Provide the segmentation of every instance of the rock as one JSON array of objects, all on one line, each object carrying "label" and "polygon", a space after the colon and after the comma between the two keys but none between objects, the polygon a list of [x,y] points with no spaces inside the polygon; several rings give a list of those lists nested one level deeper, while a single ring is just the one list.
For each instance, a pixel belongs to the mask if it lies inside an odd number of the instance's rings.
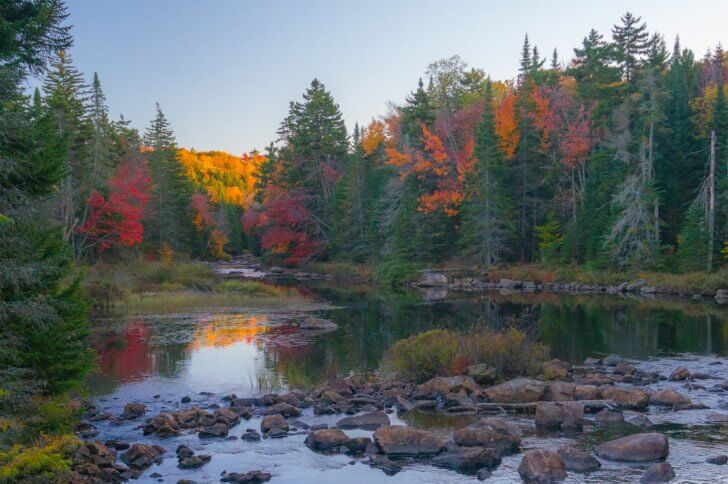
[{"label": "rock", "polygon": [[409,457],[421,456],[437,455],[444,449],[445,443],[442,439],[433,433],[428,431],[398,426],[385,426],[377,429],[374,433],[373,437],[376,444],[381,451],[388,456]]},{"label": "rock", "polygon": [[269,432],[274,429],[279,429],[287,431],[290,427],[281,414],[275,414],[264,417],[261,423],[261,429],[264,434]]},{"label": "rock", "polygon": [[254,484],[266,482],[272,479],[272,474],[257,470],[256,470],[245,473],[241,473],[233,472],[224,474],[220,481],[240,484],[244,483]]},{"label": "rock", "polygon": [[558,453],[564,461],[566,470],[577,472],[589,472],[597,470],[601,467],[601,463],[591,454],[575,448],[573,447],[563,447],[558,450]]},{"label": "rock", "polygon": [[635,388],[630,388],[604,385],[598,388],[604,399],[612,400],[622,408],[633,409],[644,409],[648,406],[649,400],[649,395],[646,391]]},{"label": "rock", "polygon": [[428,395],[433,395],[443,396],[449,393],[456,393],[464,390],[469,393],[480,389],[471,376],[462,376],[444,377],[436,377],[422,384],[417,387],[418,392]]},{"label": "rock", "polygon": [[146,411],[146,405],[140,403],[132,402],[126,404],[120,417],[121,419],[126,420],[132,420],[141,417]]},{"label": "rock", "polygon": [[400,412],[407,412],[412,410],[416,408],[415,404],[401,396],[395,396],[394,399],[393,405],[396,410]]},{"label": "rock", "polygon": [[575,399],[575,395],[576,385],[573,383],[561,381],[555,381],[557,382],[550,383],[546,389],[544,395],[544,400],[549,401],[570,401]]},{"label": "rock", "polygon": [[591,357],[587,357],[584,361],[583,365],[590,366],[598,365],[602,363],[602,360],[598,358]]},{"label": "rock", "polygon": [[706,459],[706,462],[711,464],[718,465],[725,465],[728,461],[728,455],[716,455],[718,456],[713,456]]},{"label": "rock", "polygon": [[623,359],[617,355],[610,355],[603,359],[602,360],[602,364],[606,366],[615,367]]},{"label": "rock", "polygon": [[676,476],[673,468],[668,462],[654,463],[650,466],[640,480],[641,483],[659,483],[668,482]]},{"label": "rock", "polygon": [[642,427],[648,427],[653,425],[653,422],[644,414],[639,413],[626,419],[627,423],[637,426]]},{"label": "rock", "polygon": [[182,402],[180,403],[190,403],[191,401],[191,397],[189,396],[183,396],[180,401]]},{"label": "rock", "polygon": [[480,384],[488,384],[493,382],[496,378],[496,372],[495,368],[494,368],[482,363],[470,365],[467,370],[467,374],[474,379],[474,381]]},{"label": "rock", "polygon": [[312,317],[305,317],[299,324],[299,329],[306,331],[317,331],[324,332],[333,331],[338,329],[338,325],[332,321],[320,318]]},{"label": "rock", "polygon": [[181,444],[177,448],[175,452],[178,457],[179,458],[190,457],[194,455],[194,451],[189,447]]},{"label": "rock", "polygon": [[624,423],[625,419],[623,414],[620,412],[612,411],[605,409],[598,412],[595,416],[596,421],[602,424],[619,424]]},{"label": "rock", "polygon": [[491,402],[506,403],[525,403],[541,401],[544,395],[547,384],[541,381],[527,378],[517,378],[488,388],[483,392]]},{"label": "rock", "polygon": [[581,429],[584,416],[584,409],[583,405],[577,402],[539,402],[536,407],[535,418],[536,425],[546,427],[567,429]]},{"label": "rock", "polygon": [[633,375],[637,369],[632,365],[625,362],[619,362],[614,368],[613,373],[617,375]]},{"label": "rock", "polygon": [[121,460],[128,465],[131,469],[140,470],[144,470],[156,462],[161,462],[161,456],[165,451],[163,448],[157,445],[150,445],[135,443],[137,444],[132,445],[128,451],[121,455]]},{"label": "rock", "polygon": [[484,468],[485,469],[480,469],[477,473],[477,479],[480,481],[484,481],[490,478],[492,474],[489,470]]},{"label": "rock", "polygon": [[436,456],[431,460],[431,464],[438,467],[453,469],[465,473],[474,473],[483,468],[492,469],[498,466],[501,461],[500,455],[493,449],[488,449],[480,447],[457,447]]},{"label": "rock", "polygon": [[728,422],[728,414],[723,414],[713,412],[715,413],[711,413],[706,416],[706,421],[710,423],[723,423]]},{"label": "rock", "polygon": [[183,457],[179,458],[178,465],[179,469],[192,469],[201,467],[209,462],[210,462],[212,455],[200,454],[187,457]]},{"label": "rock", "polygon": [[617,461],[640,462],[665,459],[669,452],[669,444],[668,439],[665,435],[658,433],[640,433],[603,443],[596,448],[596,454],[605,459]]},{"label": "rock", "polygon": [[500,453],[505,453],[518,452],[521,441],[521,433],[519,428],[515,425],[499,418],[483,418],[462,429],[456,430],[453,435],[453,439],[457,445],[468,447],[476,446],[493,449]]},{"label": "rock", "polygon": [[518,472],[525,482],[549,483],[564,479],[567,475],[564,461],[558,453],[552,450],[544,449],[533,449],[526,452],[518,468]]},{"label": "rock", "polygon": [[673,407],[674,406],[686,406],[692,404],[691,398],[670,388],[668,388],[656,392],[651,395],[648,402],[652,405]]},{"label": "rock", "polygon": [[574,391],[574,400],[596,400],[601,399],[601,393],[597,387],[593,385],[576,385]]},{"label": "rock", "polygon": [[160,437],[164,437],[177,436],[181,435],[177,422],[173,415],[166,413],[162,413],[152,418],[144,427],[143,432],[144,435],[156,434]]},{"label": "rock", "polygon": [[689,370],[684,366],[679,366],[674,369],[671,373],[668,378],[669,381],[678,381],[685,380],[689,379],[691,375]]},{"label": "rock", "polygon": [[239,423],[240,417],[236,412],[229,408],[220,408],[214,411],[213,417],[216,423],[223,423],[231,427]]},{"label": "rock", "polygon": [[228,435],[229,429],[228,425],[222,422],[219,422],[212,425],[208,426],[201,427],[198,432],[198,436],[201,438],[216,437],[225,437]]},{"label": "rock", "polygon": [[425,287],[438,287],[447,286],[449,281],[447,275],[441,272],[433,271],[423,271],[420,278],[417,283],[418,286]]},{"label": "rock", "polygon": [[384,471],[388,475],[393,475],[397,473],[402,470],[402,467],[397,464],[393,462],[387,457],[383,455],[377,454],[371,454],[369,457],[369,462],[372,467],[378,468]]},{"label": "rock", "polygon": [[105,442],[105,446],[113,448],[117,450],[125,450],[129,448],[130,446],[131,445],[127,443],[118,439],[110,439],[112,440],[108,440]]},{"label": "rock", "polygon": [[297,417],[301,415],[301,410],[289,404],[285,403],[277,403],[272,405],[265,410],[265,415],[270,415],[279,414],[285,417]]},{"label": "rock", "polygon": [[375,430],[380,427],[391,424],[389,418],[384,412],[378,411],[376,412],[371,412],[356,416],[343,418],[336,423],[336,426],[340,428],[349,429],[358,428],[368,430]]},{"label": "rock", "polygon": [[305,440],[306,446],[313,450],[328,451],[335,450],[349,440],[349,438],[344,432],[339,429],[324,429],[312,432],[308,434]]},{"label": "rock", "polygon": [[259,433],[253,430],[248,430],[240,436],[241,439],[247,441],[257,441],[261,440],[261,437]]},{"label": "rock", "polygon": [[568,378],[568,374],[571,369],[571,365],[558,359],[555,359],[548,362],[545,362],[542,366],[542,372],[545,378],[549,380],[554,380]]}]

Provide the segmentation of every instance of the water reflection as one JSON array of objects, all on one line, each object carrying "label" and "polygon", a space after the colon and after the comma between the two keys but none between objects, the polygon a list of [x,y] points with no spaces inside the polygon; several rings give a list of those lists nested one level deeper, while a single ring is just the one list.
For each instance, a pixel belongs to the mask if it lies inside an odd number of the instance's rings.
[{"label": "water reflection", "polygon": [[334,320],[341,327],[337,331],[321,336],[303,336],[291,322],[297,315],[284,312],[237,311],[233,313],[204,313],[188,315],[156,316],[99,322],[93,342],[99,353],[99,371],[89,379],[94,395],[110,394],[122,387],[139,387],[155,393],[200,391],[254,393],[259,387],[308,386],[330,372],[371,371],[379,366],[383,353],[398,339],[436,327],[468,330],[480,327],[500,328],[512,323],[526,311],[532,312],[537,322],[529,323],[540,339],[551,347],[553,356],[575,362],[594,354],[615,353],[638,359],[673,353],[728,355],[728,320],[726,310],[712,304],[657,300],[633,300],[607,296],[566,296],[550,294],[522,295],[468,295],[448,293],[445,298],[423,298],[414,291],[373,291],[369,288],[353,286],[344,290],[340,287],[317,285],[306,289],[317,298],[343,308],[319,311],[320,315]]}]

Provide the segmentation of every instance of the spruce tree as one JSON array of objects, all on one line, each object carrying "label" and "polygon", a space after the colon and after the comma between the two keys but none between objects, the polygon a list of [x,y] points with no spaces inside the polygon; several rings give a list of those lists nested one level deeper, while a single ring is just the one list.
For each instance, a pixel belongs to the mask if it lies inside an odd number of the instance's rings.
[{"label": "spruce tree", "polygon": [[636,71],[641,61],[642,56],[648,52],[649,48],[649,34],[645,23],[641,23],[641,17],[636,17],[628,11],[621,18],[622,25],[614,25],[612,29],[613,39],[615,47],[615,60],[621,67],[624,79],[628,85],[632,83],[634,79]]}]

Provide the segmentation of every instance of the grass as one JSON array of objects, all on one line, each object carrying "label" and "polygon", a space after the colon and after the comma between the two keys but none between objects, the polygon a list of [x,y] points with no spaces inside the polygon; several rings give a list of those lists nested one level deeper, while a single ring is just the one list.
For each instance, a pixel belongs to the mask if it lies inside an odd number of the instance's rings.
[{"label": "grass", "polygon": [[345,261],[329,261],[323,262],[309,261],[300,268],[305,271],[331,275],[337,279],[365,281],[370,281],[374,279],[374,274],[375,270],[372,265],[354,263]]},{"label": "grass", "polygon": [[254,295],[231,292],[215,292],[181,291],[177,292],[145,293],[132,296],[119,305],[125,313],[135,315],[178,312],[198,308],[237,308],[244,307],[267,308],[284,308],[307,301],[303,296],[291,294],[285,295]]}]

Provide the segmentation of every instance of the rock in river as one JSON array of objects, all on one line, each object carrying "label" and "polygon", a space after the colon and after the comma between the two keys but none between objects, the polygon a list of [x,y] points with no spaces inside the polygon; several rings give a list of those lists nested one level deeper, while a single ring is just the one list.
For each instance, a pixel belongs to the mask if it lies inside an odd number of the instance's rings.
[{"label": "rock in river", "polygon": [[349,429],[358,428],[368,430],[375,430],[380,427],[391,424],[389,418],[384,412],[378,411],[376,412],[371,412],[356,416],[343,418],[337,422],[336,426],[340,428]]},{"label": "rock in river", "polygon": [[149,445],[136,443],[126,452],[121,455],[121,460],[127,464],[131,468],[137,470],[143,470],[150,466],[155,462],[161,462],[161,456],[165,451],[161,446],[155,445]]},{"label": "rock in river", "polygon": [[141,417],[145,413],[146,409],[146,405],[139,403],[135,402],[131,402],[126,404],[120,418],[126,420],[132,420]]},{"label": "rock in river", "polygon": [[471,376],[454,376],[452,377],[435,377],[428,381],[419,385],[417,389],[420,393],[432,396],[443,396],[449,393],[457,393],[464,389],[467,393],[480,389]]},{"label": "rock in river", "polygon": [[432,459],[431,463],[435,466],[453,469],[465,473],[476,473],[479,469],[484,468],[492,469],[498,466],[501,461],[500,455],[493,449],[488,449],[480,447],[457,447],[436,456]]},{"label": "rock in river", "polygon": [[264,433],[268,433],[275,429],[288,431],[289,426],[281,414],[275,414],[264,417],[261,423],[261,431]]},{"label": "rock in river", "polygon": [[256,470],[245,473],[240,473],[234,472],[226,473],[224,472],[220,480],[222,482],[239,483],[254,484],[266,482],[271,480],[272,476],[271,474],[259,470]]},{"label": "rock in river", "polygon": [[322,429],[309,433],[305,440],[305,444],[313,450],[332,451],[345,444],[350,439],[344,432],[339,429]]},{"label": "rock in river", "polygon": [[601,467],[600,462],[591,454],[575,448],[573,447],[562,447],[557,451],[564,461],[566,470],[577,472],[589,472],[597,470]]},{"label": "rock in river", "polygon": [[674,381],[680,381],[689,379],[691,375],[689,370],[684,366],[679,366],[673,370],[669,376],[667,380]]},{"label": "rock in river", "polygon": [[384,426],[376,430],[373,435],[374,441],[380,450],[388,456],[400,456],[404,457],[409,456],[413,457],[417,456],[438,455],[445,447],[445,441],[433,433],[425,430],[416,429],[399,426]]},{"label": "rock in river", "polygon": [[596,454],[605,459],[617,461],[642,462],[665,459],[669,452],[669,444],[668,439],[665,435],[658,433],[640,433],[603,443],[597,447]]},{"label": "rock in river", "polygon": [[518,472],[525,482],[531,482],[548,483],[564,479],[567,475],[564,461],[558,453],[552,450],[544,449],[533,449],[526,452],[518,468]]},{"label": "rock in river", "polygon": [[605,399],[612,400],[622,408],[633,409],[645,409],[648,405],[650,395],[645,391],[635,388],[618,387],[616,386],[604,385],[599,388],[600,392]]},{"label": "rock in river", "polygon": [[265,415],[270,415],[279,414],[285,417],[297,417],[301,415],[301,410],[294,406],[287,403],[277,403],[272,405],[265,410]]},{"label": "rock in river", "polygon": [[306,317],[299,323],[299,327],[301,330],[310,331],[326,332],[331,331],[338,329],[338,325],[332,321],[320,318],[312,317]]},{"label": "rock in river", "polygon": [[521,433],[518,427],[504,420],[497,418],[483,418],[464,428],[454,432],[453,439],[457,445],[468,447],[476,446],[493,449],[500,453],[505,453],[518,452],[521,441]]},{"label": "rock in river", "polygon": [[526,378],[517,378],[488,388],[483,392],[491,402],[506,403],[523,403],[536,402],[543,399],[546,387],[546,383],[538,380]]},{"label": "rock in river", "polygon": [[649,401],[650,405],[674,407],[675,406],[691,405],[692,401],[687,395],[677,392],[671,388],[667,388],[656,392],[651,395]]},{"label": "rock in river", "polygon": [[581,429],[584,418],[584,408],[582,404],[577,402],[539,402],[536,407],[535,420],[536,425],[546,427],[569,429]]},{"label": "rock in river", "polygon": [[640,480],[641,483],[659,483],[668,482],[676,476],[673,468],[668,462],[663,462],[659,463],[656,463],[650,466]]}]

